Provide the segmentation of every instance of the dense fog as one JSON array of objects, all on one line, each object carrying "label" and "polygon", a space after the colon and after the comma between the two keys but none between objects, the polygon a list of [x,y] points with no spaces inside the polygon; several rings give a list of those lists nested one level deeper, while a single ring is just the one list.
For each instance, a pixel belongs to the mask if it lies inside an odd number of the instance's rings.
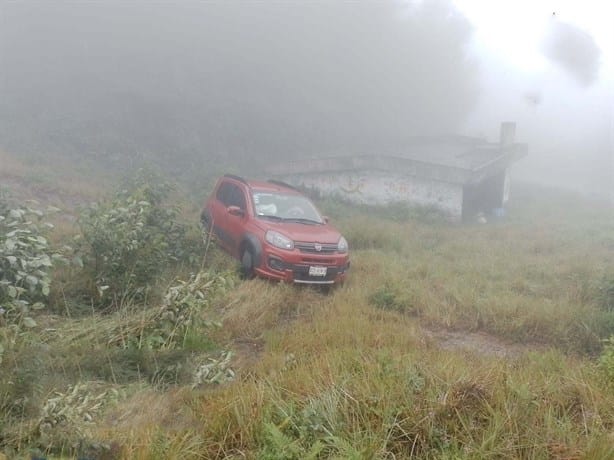
[{"label": "dense fog", "polygon": [[[530,144],[530,156],[518,168],[522,177],[538,180],[556,168],[561,174],[559,183],[597,183],[601,193],[612,183],[612,90],[599,82],[603,55],[589,33],[554,17],[540,50],[552,64],[551,72],[538,78],[506,67],[500,56],[482,56],[472,48],[472,25],[450,0],[354,2],[203,1],[201,2],[75,1],[29,1],[0,3],[0,149],[21,154],[56,154],[93,157],[120,164],[152,159],[181,168],[259,165],[274,159],[329,154],[376,153],[402,150],[411,136],[454,132],[497,139],[500,121],[517,121],[519,140]],[[575,170],[568,180],[565,168]]]},{"label": "dense fog", "polygon": [[398,147],[410,135],[456,131],[475,103],[477,91],[477,64],[468,58],[465,50],[471,31],[469,24],[447,1],[427,2],[418,6],[404,6],[394,2],[184,2],[103,2],[30,2],[2,4],[2,141],[10,150],[59,151],[100,155],[134,154],[228,156],[262,159],[342,150],[351,152]]},{"label": "dense fog", "polygon": [[546,21],[538,51],[543,59],[540,65],[532,64],[538,69],[530,71],[512,68],[503,55],[481,53],[480,91],[479,102],[468,118],[463,129],[471,133],[493,137],[497,134],[499,119],[509,119],[517,122],[519,140],[529,143],[529,155],[514,166],[514,176],[528,181],[572,189],[593,197],[614,199],[614,72],[611,54],[605,55],[589,32],[577,26],[564,22],[553,13]]}]

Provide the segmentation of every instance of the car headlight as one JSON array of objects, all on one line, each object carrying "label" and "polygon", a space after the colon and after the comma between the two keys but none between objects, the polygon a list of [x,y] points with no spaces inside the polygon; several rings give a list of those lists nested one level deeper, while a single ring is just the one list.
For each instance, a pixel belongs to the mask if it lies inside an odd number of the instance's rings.
[{"label": "car headlight", "polygon": [[337,245],[337,248],[338,252],[344,253],[348,251],[348,243],[346,239],[342,236],[341,237]]},{"label": "car headlight", "polygon": [[265,237],[266,241],[275,247],[283,249],[290,250],[294,249],[294,243],[292,240],[280,233],[272,230],[266,231]]}]

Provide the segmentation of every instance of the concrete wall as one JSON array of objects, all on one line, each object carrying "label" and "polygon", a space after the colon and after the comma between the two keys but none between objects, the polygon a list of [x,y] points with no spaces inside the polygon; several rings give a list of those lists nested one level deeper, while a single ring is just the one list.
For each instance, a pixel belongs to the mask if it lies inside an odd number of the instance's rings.
[{"label": "concrete wall", "polygon": [[460,220],[462,216],[463,186],[411,176],[402,175],[379,171],[347,171],[349,172],[295,174],[283,175],[281,179],[293,185],[316,189],[323,194],[336,195],[356,203],[377,205],[395,202],[406,202],[413,205],[428,206],[433,206],[448,214],[454,220]]}]

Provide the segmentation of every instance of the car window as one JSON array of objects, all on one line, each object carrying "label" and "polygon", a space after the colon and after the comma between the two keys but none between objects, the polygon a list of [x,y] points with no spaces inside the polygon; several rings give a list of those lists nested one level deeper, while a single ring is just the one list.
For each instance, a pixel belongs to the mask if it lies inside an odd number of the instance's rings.
[{"label": "car window", "polygon": [[232,189],[230,200],[230,206],[236,206],[242,209],[242,210],[246,210],[246,203],[245,196],[243,192],[238,186],[232,185],[233,191]]},{"label": "car window", "polygon": [[216,199],[218,200],[226,206],[230,206],[231,198],[233,191],[233,186],[230,182],[225,182],[220,185],[217,191],[216,195]]},{"label": "car window", "polygon": [[244,210],[246,209],[246,203],[245,196],[242,190],[236,185],[229,182],[224,182],[218,189],[216,194],[216,198],[226,206],[236,206]]}]

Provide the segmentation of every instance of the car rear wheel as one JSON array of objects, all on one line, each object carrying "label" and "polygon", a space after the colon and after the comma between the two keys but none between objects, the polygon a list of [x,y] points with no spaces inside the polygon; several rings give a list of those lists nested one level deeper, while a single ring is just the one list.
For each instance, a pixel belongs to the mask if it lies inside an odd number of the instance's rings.
[{"label": "car rear wheel", "polygon": [[253,253],[251,248],[248,247],[243,250],[241,257],[241,274],[244,279],[250,279],[254,277],[254,258]]},{"label": "car rear wheel", "polygon": [[206,242],[207,241],[211,239],[213,235],[212,228],[211,219],[208,213],[203,212],[200,217],[201,223],[201,227],[203,238]]}]

